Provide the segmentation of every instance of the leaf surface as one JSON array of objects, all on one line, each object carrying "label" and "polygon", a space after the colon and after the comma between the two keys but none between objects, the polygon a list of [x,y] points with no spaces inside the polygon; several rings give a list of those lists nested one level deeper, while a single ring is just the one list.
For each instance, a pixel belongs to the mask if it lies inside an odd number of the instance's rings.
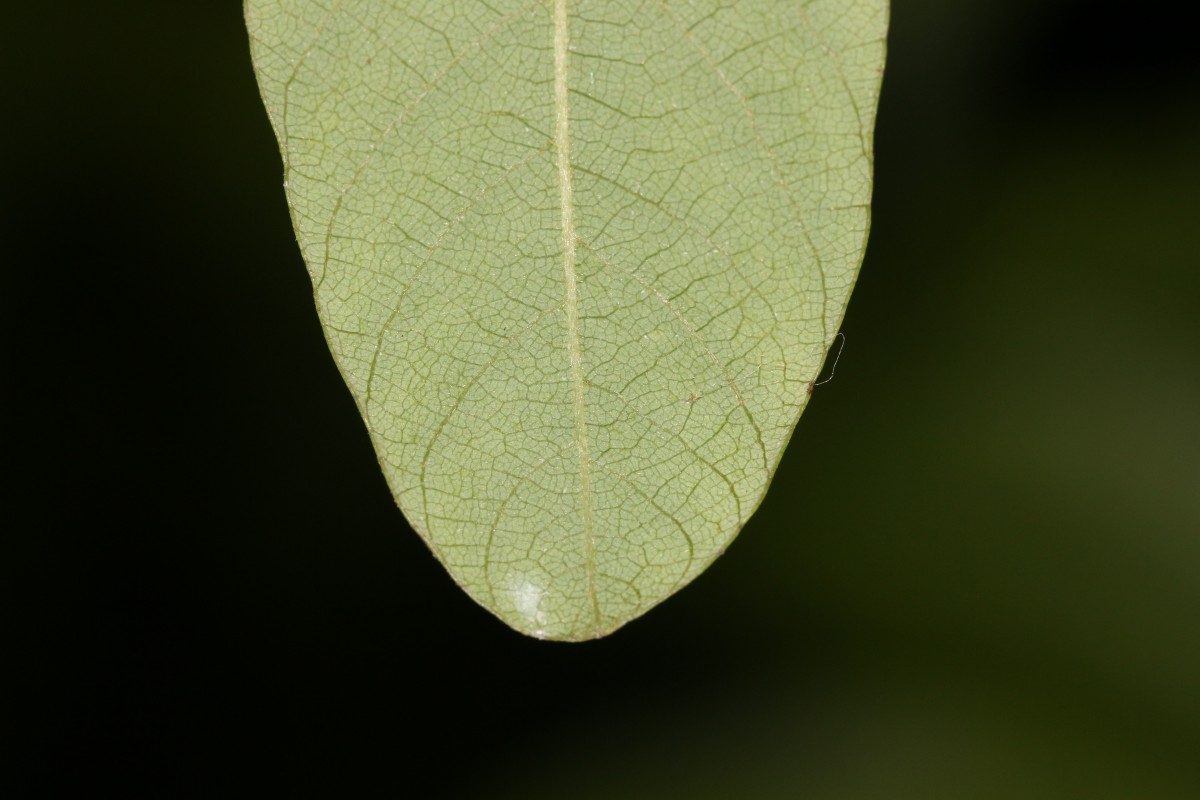
[{"label": "leaf surface", "polygon": [[283,154],[289,204],[330,348],[359,406],[396,499],[409,521],[466,592],[513,627],[537,637],[584,640],[612,631],[686,585],[721,553],[761,501],[839,325],[866,243],[871,176],[871,138],[883,58],[886,0],[643,2],[639,0],[411,0],[247,0],[246,15],[257,77]]}]

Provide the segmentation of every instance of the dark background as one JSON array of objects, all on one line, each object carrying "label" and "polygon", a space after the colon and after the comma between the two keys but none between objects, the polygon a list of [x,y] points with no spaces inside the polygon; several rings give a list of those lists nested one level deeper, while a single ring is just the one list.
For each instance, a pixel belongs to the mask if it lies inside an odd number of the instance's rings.
[{"label": "dark background", "polygon": [[168,797],[213,796],[253,788],[287,795],[464,797],[1198,798],[1200,785],[1200,67],[1193,29],[1166,8],[1079,0],[896,0],[878,132],[875,223],[835,381],[818,388],[764,505],[726,557],[682,593],[605,640],[575,646],[534,641],[511,632],[458,590],[396,511],[352,402],[325,347],[283,197],[280,159],[254,84],[238,2],[25,3],[6,12],[0,121],[7,413],[4,637],[6,769],[7,796],[61,796],[69,785]]}]

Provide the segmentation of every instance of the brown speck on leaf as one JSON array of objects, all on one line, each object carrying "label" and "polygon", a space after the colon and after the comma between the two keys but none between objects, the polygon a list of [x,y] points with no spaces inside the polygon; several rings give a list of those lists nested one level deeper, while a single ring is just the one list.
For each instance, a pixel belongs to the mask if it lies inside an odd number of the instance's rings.
[{"label": "brown speck on leaf", "polygon": [[691,393],[688,398],[684,401],[690,405],[695,403],[699,398],[695,393]]}]

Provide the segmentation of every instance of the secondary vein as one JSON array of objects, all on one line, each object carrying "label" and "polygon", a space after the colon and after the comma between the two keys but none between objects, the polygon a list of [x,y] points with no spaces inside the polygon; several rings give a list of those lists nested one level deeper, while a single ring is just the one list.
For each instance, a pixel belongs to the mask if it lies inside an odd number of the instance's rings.
[{"label": "secondary vein", "polygon": [[596,584],[596,569],[593,496],[585,408],[585,379],[583,373],[579,326],[578,285],[576,270],[577,244],[573,215],[574,205],[570,151],[568,67],[569,37],[567,0],[555,0],[554,71],[555,112],[556,116],[555,139],[560,191],[561,225],[566,300],[565,307],[569,356],[573,388],[574,427],[579,461],[581,517],[584,529],[584,560],[589,596],[598,630],[601,623]]}]

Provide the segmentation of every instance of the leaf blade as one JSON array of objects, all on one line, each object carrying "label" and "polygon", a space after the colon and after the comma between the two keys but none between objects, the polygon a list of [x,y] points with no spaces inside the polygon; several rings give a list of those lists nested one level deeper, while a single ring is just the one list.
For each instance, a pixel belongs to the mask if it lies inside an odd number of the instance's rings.
[{"label": "leaf blade", "polygon": [[259,81],[284,155],[289,201],[331,348],[357,401],[400,507],[462,587],[510,625],[532,635],[571,639],[599,636],[639,615],[692,579],[723,550],[761,500],[840,320],[865,242],[870,183],[870,140],[886,19],[883,2],[711,5],[624,2],[440,3],[385,10],[365,0],[319,3],[248,0],[246,8]]}]

